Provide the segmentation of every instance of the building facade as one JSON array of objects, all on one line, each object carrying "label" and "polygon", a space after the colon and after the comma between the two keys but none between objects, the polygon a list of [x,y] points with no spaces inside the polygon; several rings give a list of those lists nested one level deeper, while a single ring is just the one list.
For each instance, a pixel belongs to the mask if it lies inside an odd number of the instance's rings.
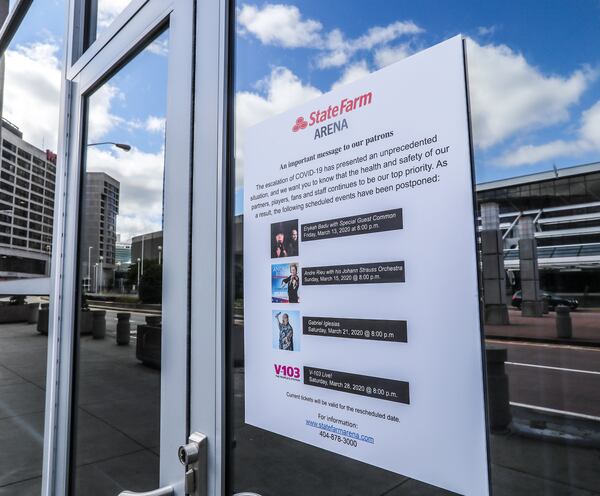
[{"label": "building facade", "polygon": [[0,176],[0,279],[27,278],[44,276],[48,273],[52,243],[55,187],[56,181],[56,155],[49,150],[43,151],[24,140],[22,132],[13,124],[3,118],[1,130],[1,142],[2,156]]},{"label": "building facade", "polygon": [[131,247],[131,258],[132,262],[136,262],[138,259],[143,260],[149,260],[158,261],[162,259],[163,231],[157,231],[150,233],[146,233],[132,238]]},{"label": "building facade", "polygon": [[115,248],[115,264],[120,264],[123,268],[131,264],[131,243],[120,242],[117,240]]},{"label": "building facade", "polygon": [[96,291],[111,286],[116,264],[116,220],[119,210],[120,182],[105,173],[97,172],[87,172],[85,178],[85,193],[84,197],[85,205],[85,218],[82,224],[82,242],[81,246],[82,268],[82,274],[87,286],[92,290]]},{"label": "building facade", "polygon": [[479,206],[490,202],[499,204],[500,224],[504,245],[505,270],[515,273],[518,284],[519,264],[517,224],[524,217],[532,217],[538,249],[538,261],[540,272],[540,284],[544,290],[576,295],[587,298],[591,304],[599,299],[593,294],[600,293],[600,163],[596,162],[552,171],[479,184],[477,188],[477,198]]}]

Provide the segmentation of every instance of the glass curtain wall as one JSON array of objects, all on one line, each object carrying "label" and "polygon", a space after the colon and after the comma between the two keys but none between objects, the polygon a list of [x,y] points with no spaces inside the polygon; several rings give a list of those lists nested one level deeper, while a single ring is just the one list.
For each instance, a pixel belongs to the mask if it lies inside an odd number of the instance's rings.
[{"label": "glass curtain wall", "polygon": [[244,308],[243,180],[248,128],[461,33],[466,42],[477,195],[478,249],[482,266],[481,282],[487,364],[492,486],[495,496],[596,494],[600,485],[600,309],[600,190],[600,92],[597,29],[600,7],[597,2],[454,2],[427,1],[410,3],[341,1],[319,2],[292,0],[275,4],[235,1],[235,150],[230,265],[232,276],[228,336],[228,495],[248,490],[263,495],[328,495],[385,496],[454,494],[447,491],[245,424],[245,405]]}]

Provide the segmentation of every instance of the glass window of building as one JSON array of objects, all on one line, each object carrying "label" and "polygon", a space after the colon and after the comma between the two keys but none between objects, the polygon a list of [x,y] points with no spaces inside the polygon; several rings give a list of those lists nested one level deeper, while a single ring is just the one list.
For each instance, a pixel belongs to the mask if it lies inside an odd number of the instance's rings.
[{"label": "glass window of building", "polygon": [[[2,93],[2,126],[0,131],[3,157],[8,161],[3,163],[0,188],[7,193],[0,203],[0,210],[3,214],[0,223],[27,228],[27,218],[44,205],[53,203],[56,187],[53,179],[44,189],[40,186],[56,175],[62,58],[63,2],[36,1],[32,5],[4,54]],[[52,240],[48,239],[46,243],[27,243],[39,224],[19,233],[24,239],[13,237],[0,241],[0,280],[46,277],[50,274]],[[43,228],[51,230],[54,221],[52,216],[41,219]],[[45,11],[51,11],[55,21],[49,25]]]},{"label": "glass window of building", "polygon": [[[48,294],[53,240],[51,234],[42,238],[42,228],[51,233],[54,222],[53,214],[45,218],[35,212],[41,212],[45,201],[54,202],[55,184],[45,189],[40,186],[50,174],[56,175],[59,134],[59,119],[65,4],[61,1],[37,0],[29,5],[21,1],[18,16],[21,20],[11,39],[4,38],[5,48],[0,65],[0,140],[3,156],[0,179],[0,446],[0,494],[14,495],[37,494],[41,492],[46,410],[45,406],[50,302]],[[15,13],[17,2],[4,0],[0,4],[0,24],[4,23],[9,12]],[[8,292],[6,285],[21,284]]]}]

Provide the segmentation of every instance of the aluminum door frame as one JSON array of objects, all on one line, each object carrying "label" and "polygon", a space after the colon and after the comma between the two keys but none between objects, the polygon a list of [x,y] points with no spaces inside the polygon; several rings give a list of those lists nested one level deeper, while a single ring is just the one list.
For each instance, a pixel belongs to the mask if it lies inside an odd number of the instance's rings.
[{"label": "aluminum door frame", "polygon": [[230,138],[232,122],[231,53],[230,38],[235,10],[234,2],[230,0],[206,0],[197,2],[196,28],[194,150],[192,250],[191,358],[190,367],[190,429],[208,435],[208,496],[221,496],[225,494],[224,470],[226,461],[225,438],[225,383],[226,363],[225,358],[226,286],[227,239],[226,232],[228,211],[227,176],[227,161],[231,155],[233,142]]},{"label": "aluminum door frame", "polygon": [[187,274],[189,269],[192,116],[193,90],[194,2],[189,0],[133,0],[135,8],[127,8],[117,19],[114,26],[96,40],[81,57],[76,57],[82,34],[81,17],[85,0],[68,0],[65,59],[63,71],[60,154],[64,164],[57,187],[51,299],[50,326],[54,331],[49,339],[48,367],[42,495],[68,495],[70,472],[76,468],[70,459],[72,397],[74,365],[74,320],[77,304],[77,243],[80,203],[81,162],[86,115],[84,99],[115,73],[168,22],[169,40],[167,115],[166,137],[164,191],[164,243],[165,248],[163,290],[163,321],[171,332],[162,334],[160,485],[174,485],[178,496],[183,494],[183,470],[177,459],[177,447],[187,439],[188,375],[189,285],[182,282],[181,274]]}]

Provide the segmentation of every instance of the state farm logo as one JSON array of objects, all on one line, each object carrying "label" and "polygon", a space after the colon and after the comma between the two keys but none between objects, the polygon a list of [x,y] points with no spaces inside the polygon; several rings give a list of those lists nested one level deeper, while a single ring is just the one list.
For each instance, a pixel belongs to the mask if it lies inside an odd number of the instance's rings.
[{"label": "state farm logo", "polygon": [[308,126],[308,122],[301,116],[299,117],[298,117],[295,124],[292,129],[293,132],[297,132],[300,130],[304,129]]},{"label": "state farm logo", "polygon": [[300,380],[300,368],[287,365],[274,364],[275,374],[278,377],[284,379],[298,381]]},{"label": "state farm logo", "polygon": [[373,92],[370,91],[351,98],[343,98],[334,104],[330,104],[326,107],[313,110],[308,116],[308,121],[302,116],[297,118],[292,128],[293,133],[305,129],[317,125],[314,135],[314,139],[320,138],[348,128],[348,123],[346,119],[346,114],[370,105],[373,103]]}]

